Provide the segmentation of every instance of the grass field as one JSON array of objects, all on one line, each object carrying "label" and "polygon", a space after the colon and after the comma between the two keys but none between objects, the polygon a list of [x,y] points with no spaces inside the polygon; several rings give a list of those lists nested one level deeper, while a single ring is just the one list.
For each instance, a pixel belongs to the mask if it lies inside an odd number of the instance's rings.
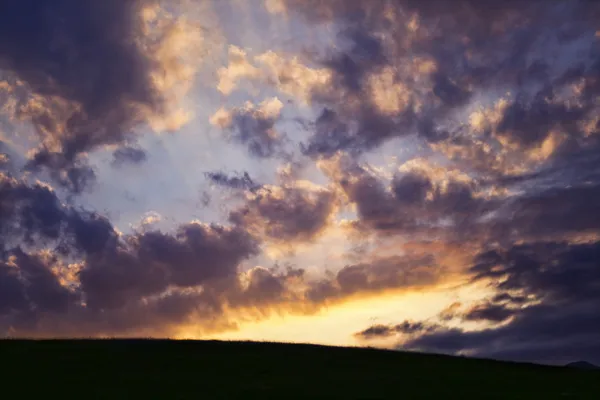
[{"label": "grass field", "polygon": [[1,398],[35,398],[45,397],[94,399],[357,399],[600,399],[600,372],[455,357],[354,348],[341,348],[307,345],[240,342],[136,340],[29,341],[20,340],[0,340],[1,385],[8,395]]}]

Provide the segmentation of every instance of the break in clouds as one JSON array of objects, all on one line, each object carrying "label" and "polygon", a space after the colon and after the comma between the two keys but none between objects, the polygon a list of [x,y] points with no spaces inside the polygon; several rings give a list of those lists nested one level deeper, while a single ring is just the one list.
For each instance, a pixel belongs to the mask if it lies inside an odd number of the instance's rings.
[{"label": "break in clouds", "polygon": [[[278,314],[309,315],[331,305],[397,291],[423,290],[458,280],[464,285],[484,284],[490,296],[469,304],[455,303],[433,318],[372,325],[350,335],[366,345],[384,339],[400,348],[552,363],[577,358],[600,360],[600,263],[600,152],[600,7],[592,1],[351,1],[247,0],[258,21],[252,26],[261,43],[246,47],[228,17],[243,12],[225,2],[170,0],[6,1],[0,7],[0,329],[13,336],[172,336],[189,327],[202,334],[238,329],[241,324]],[[206,196],[202,218],[190,215],[167,226],[165,211],[126,231],[107,212],[92,208],[85,199],[110,195],[98,179],[121,176],[150,189],[154,172],[168,174],[173,181],[197,176]],[[214,162],[191,164],[172,172],[157,160],[147,138],[158,137],[166,143],[186,143],[190,136],[207,139],[196,154],[231,152]],[[318,245],[334,239],[343,242],[337,264],[331,264]],[[306,31],[294,43],[276,40],[276,30],[289,35]],[[140,203],[136,211],[140,220],[149,210]],[[108,167],[97,160],[108,150]],[[277,257],[295,260],[282,266]],[[155,189],[148,196],[166,196]]]}]

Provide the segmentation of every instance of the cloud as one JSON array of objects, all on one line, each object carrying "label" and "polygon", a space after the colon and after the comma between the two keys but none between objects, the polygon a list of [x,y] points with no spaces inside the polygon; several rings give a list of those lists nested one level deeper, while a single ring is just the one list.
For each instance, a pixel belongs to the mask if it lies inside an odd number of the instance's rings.
[{"label": "cloud", "polygon": [[595,334],[598,328],[598,321],[592,310],[593,304],[583,308],[566,306],[558,311],[555,307],[537,306],[529,307],[517,316],[514,321],[499,328],[465,332],[457,328],[451,329],[442,329],[436,332],[418,337],[403,344],[404,348],[418,349],[442,353],[460,353],[473,356],[522,361],[533,361],[560,365],[576,359],[587,359],[597,363],[599,350]]},{"label": "cloud", "polygon": [[66,312],[71,302],[75,299],[75,294],[61,284],[53,271],[60,262],[56,257],[47,253],[35,254],[28,254],[17,248],[11,255],[6,263],[1,264],[2,285],[6,290],[3,294],[2,308],[4,312],[16,310],[22,312]]},{"label": "cloud", "polygon": [[443,273],[443,269],[437,264],[434,255],[422,255],[412,256],[407,256],[375,257],[365,262],[346,266],[339,270],[333,279],[326,279],[318,280],[312,285],[307,293],[308,299],[317,303],[334,301],[358,295],[367,295],[389,290],[427,286],[435,284]]},{"label": "cloud", "polygon": [[[47,167],[53,170],[69,170],[86,153],[105,145],[119,145],[132,136],[136,128],[146,123],[166,129],[175,129],[182,124],[179,102],[189,89],[195,70],[189,62],[192,54],[199,55],[202,33],[184,18],[167,12],[160,2],[111,0],[102,2],[65,0],[20,2],[11,0],[2,5],[0,36],[6,39],[0,42],[0,66],[11,90],[11,101],[16,103],[13,118],[30,122],[39,136],[40,147],[30,161],[30,168]],[[177,2],[172,0],[171,5],[177,6]],[[197,64],[201,58],[192,60]]]},{"label": "cloud", "polygon": [[0,203],[3,217],[0,226],[0,249],[4,249],[11,244],[9,239],[17,244],[22,242],[29,243],[39,239],[55,240],[60,237],[67,215],[62,205],[51,188],[40,183],[30,186],[0,173],[0,193],[2,194]]},{"label": "cloud", "polygon": [[279,119],[283,105],[277,97],[264,101],[257,107],[253,104],[249,102],[243,107],[233,109],[229,111],[223,108],[219,109],[210,119],[210,123],[223,129],[228,135],[228,139],[235,143],[241,144],[247,147],[250,154],[258,158],[267,158],[284,155],[283,144],[284,136],[275,129],[275,124]]},{"label": "cloud", "polygon": [[398,334],[404,334],[409,335],[418,333],[422,333],[435,330],[438,326],[434,324],[429,324],[421,322],[405,321],[403,323],[396,325],[374,325],[366,329],[355,334],[356,337],[363,340],[370,340],[378,338],[382,338],[392,336]]},{"label": "cloud", "polygon": [[235,176],[231,176],[221,171],[214,171],[212,172],[208,172],[205,174],[208,180],[212,183],[219,186],[239,190],[247,190],[253,192],[261,188],[262,185],[256,183],[250,176],[247,171],[241,175]]},{"label": "cloud", "polygon": [[240,86],[242,82],[246,81],[252,84],[265,85],[275,88],[281,93],[298,100],[304,105],[311,104],[312,91],[316,88],[330,83],[330,72],[324,68],[313,68],[306,64],[300,56],[283,54],[270,50],[252,57],[248,56],[246,51],[236,46],[230,45],[228,51],[228,65],[220,68],[217,73],[219,79],[217,90],[225,95],[229,95]]},{"label": "cloud", "polygon": [[307,241],[313,239],[324,231],[331,223],[337,209],[335,195],[330,190],[312,185],[304,186],[296,183],[292,185],[271,186],[265,185],[248,196],[244,206],[231,212],[229,216],[229,220],[262,238],[276,242],[292,243],[298,241]]},{"label": "cloud", "polygon": [[[462,1],[454,8],[440,2],[387,1],[363,2],[299,2],[290,0],[278,3],[278,9],[301,16],[307,24],[335,23],[339,28],[338,42],[311,60],[329,72],[329,81],[314,86],[311,92],[311,104],[321,106],[323,111],[312,123],[308,140],[304,144],[304,152],[314,157],[331,157],[339,150],[359,154],[377,147],[391,139],[416,134],[429,145],[438,145],[437,150],[450,151],[459,160],[466,156],[485,158],[480,167],[490,165],[505,170],[515,163],[544,161],[574,137],[575,122],[587,117],[595,106],[592,98],[597,89],[594,52],[596,25],[592,17],[598,8],[589,2],[559,3],[550,8],[540,1],[508,2],[492,7],[468,0]],[[507,93],[514,99],[496,124],[493,135],[472,135],[463,114],[476,102],[491,96],[502,97]],[[570,63],[554,62],[553,55],[573,49],[583,49]],[[532,146],[546,140],[542,151],[532,151]],[[473,148],[477,145],[483,148],[474,154]]]},{"label": "cloud", "polygon": [[137,225],[132,227],[136,230],[146,231],[151,230],[155,225],[163,220],[163,216],[157,212],[151,211],[145,213]]},{"label": "cloud", "polygon": [[411,233],[448,225],[457,230],[467,230],[473,227],[484,214],[495,209],[499,202],[495,199],[484,196],[477,181],[458,170],[445,169],[423,160],[414,160],[403,165],[389,182],[373,173],[367,166],[360,165],[346,156],[342,155],[331,161],[321,164],[326,173],[336,182],[349,203],[355,205],[358,217],[357,224],[358,229],[386,232]]},{"label": "cloud", "polygon": [[0,170],[6,170],[11,167],[12,162],[11,159],[10,149],[1,139],[0,141]]},{"label": "cloud", "polygon": [[483,320],[495,322],[502,322],[506,320],[512,316],[516,312],[513,310],[505,307],[505,306],[497,304],[486,304],[478,305],[469,310],[464,316],[464,319],[468,321],[470,320],[477,321]]},{"label": "cloud", "polygon": [[269,309],[278,306],[288,307],[292,310],[296,305],[299,309],[310,308],[310,305],[304,304],[301,289],[298,288],[304,283],[305,273],[303,269],[288,268],[282,271],[275,268],[254,267],[246,272],[240,274],[239,280],[237,286],[232,287],[236,290],[228,292],[228,301],[231,306],[243,308],[252,308],[260,313],[260,307],[264,308],[262,314],[266,317],[269,313]]},{"label": "cloud", "polygon": [[[495,294],[477,303],[469,305],[453,305],[438,317],[440,321],[435,329],[401,340],[401,348],[525,361],[535,361],[560,364],[577,359],[599,360],[598,345],[593,333],[599,328],[594,311],[600,305],[596,288],[598,284],[597,267],[599,226],[592,211],[598,185],[597,158],[592,155],[596,146],[592,145],[563,155],[535,173],[522,175],[506,183],[520,188],[495,204],[491,217],[478,222],[477,235],[471,240],[478,250],[467,271],[473,282],[486,282]],[[407,181],[406,188],[412,187],[408,201],[420,196],[421,188],[430,188],[421,181],[417,179]],[[366,330],[358,337],[377,337],[376,332],[391,336],[397,332],[390,326],[385,329]],[[459,326],[466,322],[485,323],[487,327],[474,330]],[[472,226],[472,220],[466,227]],[[452,230],[452,234],[461,234]]]},{"label": "cloud", "polygon": [[174,335],[181,326],[192,324],[204,332],[235,329],[236,317],[262,320],[274,312],[310,314],[327,304],[342,302],[351,297],[375,295],[386,290],[397,290],[434,284],[441,275],[434,258],[417,254],[384,258],[363,258],[361,263],[348,265],[329,277],[308,275],[303,268],[278,268],[248,267],[247,261],[259,253],[262,242],[283,240],[287,243],[311,240],[327,226],[335,208],[331,192],[323,188],[296,186],[272,187],[270,193],[261,189],[249,196],[245,216],[229,226],[196,222],[181,224],[172,232],[161,232],[151,225],[156,216],[148,215],[141,228],[125,235],[118,231],[106,217],[62,203],[50,187],[39,182],[32,184],[1,174],[0,189],[0,288],[0,327],[18,336],[89,336]]},{"label": "cloud", "polygon": [[243,232],[217,226],[210,226],[197,223],[191,223],[179,227],[175,235],[168,235],[155,231],[146,232],[136,236],[128,237],[126,243],[114,243],[99,253],[88,256],[85,267],[80,272],[81,285],[86,295],[88,306],[103,308],[120,307],[130,301],[154,294],[159,294],[172,285],[176,287],[194,287],[212,279],[224,278],[235,276],[238,264],[255,252],[255,243]]},{"label": "cloud", "polygon": [[[335,196],[327,189],[296,183],[290,186],[273,187],[248,194],[247,218],[230,226],[193,222],[181,225],[172,233],[161,232],[149,225],[130,234],[122,234],[103,216],[63,204],[49,186],[39,183],[30,185],[23,181],[3,176],[0,187],[2,220],[0,227],[2,266],[0,286],[4,288],[1,303],[0,326],[19,336],[98,336],[173,335],[183,326],[189,325],[206,332],[234,329],[237,320],[265,318],[275,312],[310,314],[329,304],[335,304],[357,296],[373,296],[389,290],[399,290],[433,285],[443,277],[446,269],[428,252],[410,251],[404,256],[381,257],[365,256],[361,262],[347,265],[335,273],[323,276],[306,273],[303,268],[241,268],[244,262],[259,252],[261,241],[284,239],[286,243],[311,239],[325,228],[335,208]],[[32,279],[44,279],[38,284],[33,284]],[[37,303],[47,301],[48,307]]]},{"label": "cloud", "polygon": [[113,152],[113,165],[118,166],[129,163],[134,164],[139,164],[144,162],[147,158],[145,151],[136,147],[128,146],[126,147],[121,147],[117,149]]},{"label": "cloud", "polygon": [[236,46],[229,46],[228,51],[228,67],[221,67],[217,72],[219,80],[217,86],[217,90],[226,95],[231,94],[236,87],[240,79],[255,79],[261,76],[259,69],[250,63],[247,58],[247,53],[242,49]]},{"label": "cloud", "polygon": [[[401,347],[443,353],[454,353],[511,360],[534,361],[561,364],[574,359],[588,359],[596,362],[600,357],[596,332],[600,322],[595,311],[600,304],[597,288],[600,278],[596,267],[600,248],[600,241],[583,244],[572,244],[565,242],[538,242],[533,244],[515,245],[507,249],[500,249],[479,253],[469,271],[474,279],[489,281],[496,293],[493,297],[462,310],[460,304],[445,313],[444,322],[457,318],[469,321],[486,321],[503,324],[476,330],[466,330],[441,323],[415,323],[409,321],[409,325],[419,327],[423,324],[430,328],[410,330],[411,336],[402,341]],[[370,339],[381,336],[389,336],[403,330],[393,326],[374,326],[356,334],[361,338]]]},{"label": "cloud", "polygon": [[[3,269],[1,286],[8,287],[1,308],[7,312],[0,319],[16,314],[30,314],[30,321],[47,318],[46,296],[59,296],[65,309],[51,309],[57,319],[75,323],[71,318],[83,318],[82,325],[97,312],[114,310],[117,314],[149,297],[162,295],[169,287],[188,288],[213,280],[236,278],[238,264],[258,251],[256,242],[246,233],[238,229],[192,222],[180,226],[174,234],[166,234],[152,230],[126,235],[120,234],[105,217],[63,205],[50,188],[41,184],[29,186],[25,182],[2,176],[0,191],[2,195],[1,209],[3,217],[0,226],[0,252]],[[38,328],[23,326],[23,332],[35,332]],[[68,278],[62,283],[59,278],[59,270]],[[62,264],[63,260],[71,259],[73,264]],[[13,321],[10,325],[18,331],[18,324]]]},{"label": "cloud", "polygon": [[599,194],[600,187],[597,183],[593,185],[575,185],[569,188],[553,187],[541,192],[521,197],[515,201],[512,208],[513,224],[513,229],[518,230],[522,236],[541,237],[548,234],[559,235],[589,232],[598,232],[600,228],[600,222],[593,211],[593,205]]}]

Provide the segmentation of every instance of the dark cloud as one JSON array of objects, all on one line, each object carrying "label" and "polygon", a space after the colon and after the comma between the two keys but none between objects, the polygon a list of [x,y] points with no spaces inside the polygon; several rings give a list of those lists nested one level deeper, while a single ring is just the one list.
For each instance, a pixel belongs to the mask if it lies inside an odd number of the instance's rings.
[{"label": "dark cloud", "polygon": [[416,334],[420,334],[438,329],[439,325],[422,322],[409,321],[405,321],[397,325],[374,325],[366,329],[355,334],[356,337],[360,339],[368,340],[393,336],[399,334],[411,335]]},{"label": "dark cloud", "polygon": [[362,331],[355,334],[356,337],[367,339],[386,337],[392,336],[395,332],[394,327],[386,325],[378,324],[370,327]]},{"label": "dark cloud", "polygon": [[512,209],[513,223],[525,234],[539,236],[550,233],[554,234],[567,233],[573,234],[578,232],[595,231],[600,230],[600,222],[594,210],[596,202],[600,195],[600,185],[583,185],[564,188],[554,187],[542,192],[519,198],[515,203]]},{"label": "dark cloud", "polygon": [[569,107],[565,104],[553,104],[541,99],[537,99],[530,103],[515,102],[508,107],[505,112],[496,129],[497,135],[507,138],[525,147],[539,146],[543,140],[547,138],[553,129],[558,129],[568,132],[578,132],[577,124],[587,112],[584,108],[576,107]]},{"label": "dark cloud", "polygon": [[251,238],[243,232],[218,226],[209,226],[193,223],[179,227],[175,235],[169,235],[154,231],[135,236],[128,237],[125,243],[119,242],[87,257],[85,267],[80,274],[81,283],[90,307],[119,307],[129,301],[153,294],[159,294],[171,285],[178,287],[192,287],[200,285],[208,280],[236,276],[238,264],[256,251],[255,244]]},{"label": "dark cloud", "polygon": [[402,347],[444,353],[460,353],[477,356],[508,360],[527,361],[561,364],[574,360],[585,359],[596,363],[600,358],[597,333],[599,320],[595,312],[596,305],[590,304],[585,308],[566,306],[559,310],[555,307],[541,306],[532,306],[521,312],[514,321],[499,328],[492,328],[479,331],[466,332],[459,329],[441,329],[436,332],[424,335],[408,341]]},{"label": "dark cloud", "polygon": [[107,218],[92,212],[78,211],[70,212],[68,222],[74,248],[83,252],[83,254],[95,254],[100,253],[108,247],[114,247],[118,240],[118,233]]},{"label": "dark cloud", "polygon": [[[305,270],[289,267],[282,271],[278,268],[269,268],[255,267],[245,273],[243,278],[227,292],[227,296],[229,304],[234,307],[250,308],[251,307],[256,310],[263,306],[265,316],[268,312],[269,308],[283,305],[292,308],[297,305],[301,310],[304,306],[302,292],[296,291],[294,285],[305,283]],[[260,309],[257,313],[261,313]]]},{"label": "dark cloud", "polygon": [[476,279],[490,279],[498,293],[492,300],[477,305],[461,315],[465,320],[509,321],[500,327],[468,332],[460,329],[451,329],[440,326],[437,330],[409,339],[403,347],[446,353],[461,353],[479,356],[526,361],[536,361],[562,364],[576,359],[585,359],[596,362],[600,359],[600,344],[596,333],[600,327],[600,319],[596,310],[600,307],[600,297],[597,290],[600,283],[598,260],[600,256],[600,242],[584,244],[569,244],[565,242],[541,242],[533,244],[517,245],[505,250],[494,250],[480,254],[470,271]]},{"label": "dark cloud", "polygon": [[[63,204],[51,188],[41,183],[34,184],[1,175],[0,188],[0,327],[18,336],[89,336],[168,335],[180,324],[201,320],[202,329],[232,329],[227,310],[248,310],[257,318],[264,318],[273,310],[282,309],[302,313],[312,312],[327,304],[358,295],[371,295],[383,290],[429,285],[437,279],[441,271],[432,257],[395,257],[370,260],[347,266],[325,280],[307,276],[302,268],[255,268],[245,271],[240,267],[244,261],[258,253],[260,241],[248,219],[228,227],[213,224],[191,223],[181,225],[172,233],[149,230],[127,234],[119,233],[108,219],[98,214]],[[256,222],[268,238],[289,241],[309,239],[323,229],[332,208],[332,193],[324,189],[293,187],[274,188],[269,192],[261,192],[262,200],[250,201],[247,206],[256,207],[251,212],[263,217]]]},{"label": "dark cloud", "polygon": [[524,296],[519,296],[511,295],[507,293],[500,293],[496,295],[495,295],[492,300],[493,303],[505,303],[503,302],[511,303],[517,305],[523,304],[527,302],[527,298]]},{"label": "dark cloud", "polygon": [[39,184],[29,186],[13,178],[0,174],[0,245],[6,249],[10,246],[14,246],[23,243],[31,243],[40,239],[55,240],[60,237],[67,215],[56,195],[49,187]]},{"label": "dark cloud", "polygon": [[329,59],[323,60],[323,64],[333,72],[334,81],[330,83],[334,86],[340,86],[346,88],[352,93],[360,93],[363,89],[365,82],[371,72],[386,63],[386,58],[382,42],[369,32],[361,29],[356,29],[350,28],[342,32],[341,36],[342,42],[347,42],[347,51],[332,55]]},{"label": "dark cloud", "polygon": [[[441,321],[475,321],[501,325],[476,331],[468,331],[439,324],[432,330],[420,333],[403,341],[403,348],[523,361],[534,361],[562,364],[573,360],[586,359],[597,362],[600,358],[599,343],[595,332],[599,329],[597,312],[600,302],[597,291],[600,280],[598,273],[599,242],[595,242],[599,228],[593,209],[596,203],[598,183],[598,161],[594,139],[582,142],[585,146],[569,148],[541,169],[513,180],[508,186],[519,191],[494,205],[491,219],[481,224],[484,239],[479,243],[492,250],[480,252],[469,271],[474,281],[487,282],[497,292],[489,298],[469,307],[454,305],[438,316]],[[398,197],[406,204],[418,202],[431,187],[425,179],[412,176],[405,181],[395,180],[391,186],[404,187],[406,194]],[[368,329],[358,334],[361,338],[377,337],[376,333],[391,335],[397,332],[392,325],[385,328]]]},{"label": "dark cloud", "polygon": [[23,289],[23,286],[19,278],[18,271],[17,269],[7,265],[4,261],[0,265],[0,286],[2,290],[0,292],[0,312],[3,315],[7,314],[14,310],[23,310],[28,306]]},{"label": "dark cloud", "polygon": [[66,268],[57,257],[48,253],[26,253],[20,248],[16,248],[4,253],[4,260],[0,259],[0,286],[2,290],[0,297],[0,330],[20,326],[32,331],[37,329],[37,321],[44,316],[48,317],[65,315],[72,307],[77,305],[78,296],[76,292],[61,283],[56,270]]},{"label": "dark cloud", "polygon": [[285,136],[277,130],[275,126],[280,118],[280,110],[282,106],[278,99],[262,102],[258,107],[249,105],[218,113],[213,116],[213,123],[218,125],[226,131],[230,141],[246,146],[251,155],[258,158],[285,157],[286,153],[284,149]]},{"label": "dark cloud", "polygon": [[[74,325],[70,334],[78,334],[77,323],[99,325],[94,316],[98,312],[111,312],[106,318],[117,318],[119,314],[133,307],[144,314],[151,311],[140,306],[146,297],[159,296],[170,288],[193,288],[213,281],[237,279],[238,265],[257,251],[257,243],[249,234],[241,229],[195,223],[181,225],[173,235],[152,231],[128,235],[120,235],[109,221],[100,215],[66,206],[59,201],[54,191],[42,184],[31,185],[2,175],[0,182],[0,257],[1,263],[0,286],[4,288],[0,308],[3,312],[0,319],[18,331],[35,332],[42,329],[37,323],[45,319],[48,313],[58,314],[55,319]],[[28,316],[27,321],[35,325],[24,325],[10,316]],[[70,277],[65,282],[58,279],[62,275]],[[154,299],[147,304],[156,305],[159,301]],[[37,249],[50,249],[48,253]],[[62,264],[69,260],[74,264]]]},{"label": "dark cloud", "polygon": [[11,158],[9,154],[8,153],[9,150],[5,144],[0,140],[0,171],[2,171],[7,170],[10,166],[11,162]]},{"label": "dark cloud", "polygon": [[314,282],[310,287],[307,293],[307,299],[318,303],[336,300],[351,296],[363,294],[371,294],[388,290],[424,286],[435,283],[445,271],[437,265],[435,258],[431,255],[424,256],[402,256],[383,257],[358,264],[346,266],[338,271],[334,277]]},{"label": "dark cloud", "polygon": [[246,171],[243,174],[235,176],[231,176],[221,171],[206,172],[205,175],[210,182],[216,185],[232,189],[236,189],[247,190],[253,192],[261,188],[262,185],[259,184],[254,181]]},{"label": "dark cloud", "polygon": [[49,255],[30,255],[18,248],[10,252],[9,263],[18,266],[19,272],[18,279],[23,292],[17,298],[17,303],[21,304],[26,303],[28,310],[42,312],[46,311],[61,312],[66,312],[70,303],[76,298],[75,294],[60,283],[52,268],[61,262],[55,256]]},{"label": "dark cloud", "polygon": [[[301,2],[290,0],[284,2],[288,9],[303,17],[310,25],[333,21],[340,29],[340,44],[314,60],[331,72],[331,81],[313,91],[312,102],[323,107],[323,112],[314,122],[309,139],[302,148],[306,155],[331,157],[338,149],[359,154],[381,145],[391,138],[417,134],[427,142],[434,144],[441,141],[459,147],[464,155],[473,153],[469,149],[472,131],[454,126],[464,115],[464,109],[484,97],[502,97],[509,91],[515,102],[507,108],[492,137],[485,135],[477,138],[491,147],[480,166],[494,165],[506,147],[498,139],[520,145],[522,151],[540,144],[553,131],[564,133],[574,140],[581,128],[576,122],[593,114],[598,88],[597,62],[598,58],[596,32],[599,26],[593,16],[598,14],[598,6],[588,2],[556,2],[550,6],[544,1],[509,1],[499,4],[466,0],[447,4],[442,1],[365,1]],[[583,85],[577,100],[564,98],[563,94],[583,80]],[[371,85],[383,75],[389,75],[381,85]],[[574,53],[574,57],[555,59],[561,54]],[[383,100],[378,101],[374,91],[379,91]]]},{"label": "dark cloud", "polygon": [[75,164],[58,171],[51,170],[50,174],[58,185],[76,194],[83,192],[92,183],[96,181],[96,174],[92,167],[79,162]]},{"label": "dark cloud", "polygon": [[[166,74],[166,67],[151,53],[164,38],[160,32],[153,32],[152,45],[146,37],[142,8],[156,3],[144,0],[111,0],[99,2],[91,0],[62,0],[22,1],[6,0],[0,6],[0,68],[11,78],[6,82],[13,82],[11,94],[19,104],[16,118],[32,122],[43,144],[29,162],[31,168],[47,167],[58,174],[81,175],[81,169],[73,170],[73,165],[83,161],[80,155],[105,145],[121,145],[133,134],[133,129],[151,116],[162,116],[167,112],[167,99],[154,83],[153,74],[159,70]],[[68,178],[76,191],[83,182],[80,176]]]},{"label": "dark cloud", "polygon": [[334,194],[329,190],[321,188],[311,188],[282,185],[284,186],[263,187],[248,198],[244,206],[231,212],[229,216],[229,221],[261,236],[271,240],[287,242],[304,241],[312,239],[322,232],[329,224],[336,209],[336,199]]},{"label": "dark cloud", "polygon": [[382,178],[376,176],[363,167],[352,162],[346,166],[342,160],[338,164],[338,170],[333,176],[338,182],[350,202],[356,205],[360,227],[385,232],[411,232],[450,223],[452,227],[466,234],[479,218],[498,206],[498,202],[478,195],[479,189],[477,182],[466,177],[453,176],[451,172],[445,171],[444,176],[425,165],[424,169],[418,167],[396,174],[390,183],[386,183]]},{"label": "dark cloud", "polygon": [[456,107],[467,104],[466,103],[469,99],[471,94],[466,90],[455,83],[451,81],[449,77],[441,74],[436,74],[433,78],[433,93],[446,105]]},{"label": "dark cloud", "polygon": [[113,153],[113,165],[118,166],[125,164],[140,164],[146,161],[147,157],[146,152],[142,149],[135,147],[129,146],[124,147],[117,148]]},{"label": "dark cloud", "polygon": [[482,321],[480,320],[495,322],[502,322],[506,320],[512,316],[516,311],[505,307],[504,305],[489,303],[481,304],[474,307],[469,310],[464,314],[463,318],[468,321]]},{"label": "dark cloud", "polygon": [[600,279],[600,273],[595,266],[600,255],[600,243],[570,245],[566,243],[548,242],[542,242],[515,246],[506,251],[494,250],[480,254],[475,260],[475,264],[471,269],[475,279],[484,279],[488,278],[501,279],[497,285],[498,289],[505,291],[517,290],[526,292],[549,301],[575,300],[597,300],[594,288]]},{"label": "dark cloud", "polygon": [[[413,120],[413,114],[409,111],[405,112],[401,121],[397,123],[386,117],[374,106],[361,104],[361,108],[357,110],[341,110],[336,107],[325,108],[312,126],[313,134],[307,143],[300,143],[303,154],[313,157],[318,156],[330,156],[341,150],[345,150],[356,155],[377,147],[386,140],[391,138],[403,129],[408,129],[409,125]],[[326,105],[330,100],[322,100]]]}]

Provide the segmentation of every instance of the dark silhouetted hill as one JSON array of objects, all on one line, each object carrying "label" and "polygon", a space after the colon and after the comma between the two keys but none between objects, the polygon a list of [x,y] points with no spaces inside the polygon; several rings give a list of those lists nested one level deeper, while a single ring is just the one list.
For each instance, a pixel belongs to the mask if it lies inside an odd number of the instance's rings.
[{"label": "dark silhouetted hill", "polygon": [[566,365],[567,367],[574,368],[582,370],[600,370],[600,367],[586,361],[575,361],[577,362],[572,362]]},{"label": "dark silhouetted hill", "polygon": [[358,348],[345,348],[310,345],[245,342],[144,340],[100,340],[46,341],[0,340],[0,360],[2,364],[2,389],[6,398],[121,399],[323,399],[552,399],[566,398],[597,399],[600,392],[600,373],[569,368],[504,362],[437,355]]}]

